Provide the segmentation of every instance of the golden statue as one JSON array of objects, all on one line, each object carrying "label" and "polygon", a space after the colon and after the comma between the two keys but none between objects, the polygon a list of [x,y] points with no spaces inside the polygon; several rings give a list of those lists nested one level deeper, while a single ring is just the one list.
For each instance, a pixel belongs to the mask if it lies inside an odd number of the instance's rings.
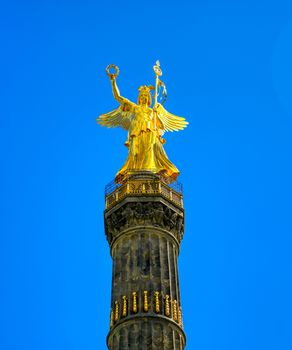
[{"label": "golden statue", "polygon": [[[165,86],[163,82],[158,78],[163,74],[158,60],[153,68],[156,76],[156,82],[155,87],[151,86],[143,86],[139,87],[138,103],[136,104],[121,96],[117,86],[116,81],[119,71],[118,67],[114,65],[110,65],[105,69],[111,81],[114,98],[120,103],[120,106],[111,112],[101,115],[96,121],[103,126],[110,127],[121,127],[128,131],[128,138],[125,144],[128,148],[128,157],[125,163],[116,176],[116,181],[119,182],[126,176],[138,171],[149,171],[160,174],[175,180],[179,174],[179,170],[169,160],[163,147],[166,141],[162,136],[167,131],[176,131],[184,129],[188,123],[184,118],[173,115],[164,109],[163,105],[167,96]],[[159,92],[162,88],[163,101],[158,102]],[[151,109],[152,100],[150,91],[154,89],[154,104]],[[110,71],[114,69],[114,73]]]}]

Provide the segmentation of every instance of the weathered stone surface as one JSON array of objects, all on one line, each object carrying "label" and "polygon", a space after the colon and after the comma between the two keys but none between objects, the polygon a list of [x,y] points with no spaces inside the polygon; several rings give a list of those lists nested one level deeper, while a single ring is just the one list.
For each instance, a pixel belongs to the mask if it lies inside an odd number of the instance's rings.
[{"label": "weathered stone surface", "polygon": [[140,194],[133,195],[127,196],[105,211],[105,226],[107,238],[110,245],[113,262],[111,312],[111,327],[107,341],[109,350],[146,350],[151,349],[156,350],[184,350],[186,339],[182,328],[181,305],[179,286],[177,261],[180,243],[183,236],[184,224],[184,210],[169,200],[158,195],[152,196]]},{"label": "weathered stone surface", "polygon": [[107,341],[108,348],[112,350],[122,350],[120,349],[135,350],[183,350],[185,346],[186,341],[184,332],[174,324],[164,319],[159,318],[155,319],[150,317],[139,317],[129,320],[119,325],[111,332],[109,334]]},{"label": "weathered stone surface", "polygon": [[130,198],[131,201],[127,200],[123,201],[120,205],[105,213],[105,228],[109,244],[111,245],[113,241],[119,234],[121,232],[131,227],[142,226],[150,227],[152,226],[164,229],[172,233],[180,243],[183,237],[184,227],[184,214],[182,210],[169,205],[166,200],[160,200],[155,197],[151,202],[151,198],[143,198],[144,202],[139,198]]}]

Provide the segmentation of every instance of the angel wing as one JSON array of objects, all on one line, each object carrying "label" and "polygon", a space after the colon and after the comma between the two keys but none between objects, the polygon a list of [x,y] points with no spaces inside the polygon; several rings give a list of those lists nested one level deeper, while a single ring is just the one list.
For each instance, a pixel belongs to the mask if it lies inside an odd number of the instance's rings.
[{"label": "angel wing", "polygon": [[168,112],[161,104],[157,104],[156,111],[157,111],[158,123],[158,128],[163,130],[163,133],[167,131],[178,131],[184,129],[189,123],[182,117],[176,116]]},{"label": "angel wing", "polygon": [[105,114],[100,115],[96,122],[103,126],[110,127],[108,128],[117,127],[121,127],[126,130],[130,129],[129,128],[134,115],[135,104],[129,101],[125,101],[127,102],[122,103],[119,107],[112,111]]}]

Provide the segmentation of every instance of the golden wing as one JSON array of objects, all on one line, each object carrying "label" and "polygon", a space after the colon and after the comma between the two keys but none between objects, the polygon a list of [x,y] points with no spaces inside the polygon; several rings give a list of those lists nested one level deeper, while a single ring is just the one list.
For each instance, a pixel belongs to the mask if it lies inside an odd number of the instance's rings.
[{"label": "golden wing", "polygon": [[121,127],[126,130],[128,130],[130,126],[131,122],[134,117],[134,114],[135,104],[130,102],[125,102],[120,105],[119,107],[112,111],[105,114],[100,115],[96,122],[103,126],[110,127],[108,128],[117,127]]},{"label": "golden wing", "polygon": [[158,122],[158,128],[163,130],[163,132],[170,131],[178,131],[184,129],[189,123],[182,117],[176,116],[170,113],[160,104],[158,104],[156,108],[157,112]]}]

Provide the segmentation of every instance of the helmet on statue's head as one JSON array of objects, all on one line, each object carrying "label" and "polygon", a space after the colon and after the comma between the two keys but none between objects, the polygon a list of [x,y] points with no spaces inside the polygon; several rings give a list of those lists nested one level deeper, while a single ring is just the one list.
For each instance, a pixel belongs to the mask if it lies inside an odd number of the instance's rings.
[{"label": "helmet on statue's head", "polygon": [[149,107],[151,106],[152,102],[152,97],[150,91],[155,89],[154,88],[154,87],[150,85],[151,86],[140,86],[138,90],[139,90],[138,100],[138,104],[143,103],[143,99],[146,98],[147,98],[147,103]]}]

